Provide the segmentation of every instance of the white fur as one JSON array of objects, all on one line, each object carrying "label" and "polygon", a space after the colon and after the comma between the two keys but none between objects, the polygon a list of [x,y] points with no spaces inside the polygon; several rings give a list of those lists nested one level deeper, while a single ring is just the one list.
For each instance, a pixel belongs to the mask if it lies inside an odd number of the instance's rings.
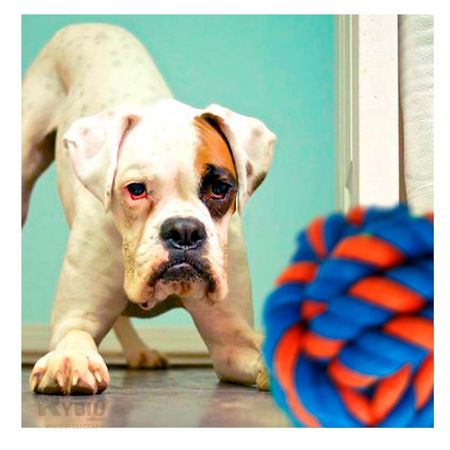
[{"label": "white fur", "polygon": [[[275,137],[260,121],[235,113],[216,104],[204,109],[196,109],[171,99],[171,94],[148,53],[136,39],[123,29],[108,25],[91,24],[65,27],[46,45],[27,73],[23,87],[23,220],[25,220],[33,183],[52,160],[42,138],[57,130],[55,154],[60,194],[71,232],[53,309],[50,352],[37,362],[30,379],[32,389],[38,392],[101,392],[109,381],[106,367],[97,351],[97,345],[114,324],[130,365],[164,366],[164,358],[144,345],[121,313],[130,302],[145,304],[151,316],[151,308],[171,294],[180,294],[183,282],[157,283],[153,290],[148,287],[149,276],[168,256],[159,239],[160,226],[165,219],[175,216],[195,217],[205,225],[207,236],[207,254],[217,286],[216,292],[208,293],[203,282],[191,283],[180,301],[191,315],[211,354],[215,369],[220,378],[267,387],[260,355],[261,337],[254,332],[248,267],[239,214],[228,215],[214,222],[205,206],[198,198],[194,161],[199,142],[192,118],[205,112],[211,112],[223,120],[238,172],[240,210],[252,191],[252,179],[269,169]],[[144,180],[151,199],[135,201],[126,196],[125,185]],[[125,128],[130,127],[119,153],[119,146]],[[247,162],[252,164],[252,174],[246,173]]]}]

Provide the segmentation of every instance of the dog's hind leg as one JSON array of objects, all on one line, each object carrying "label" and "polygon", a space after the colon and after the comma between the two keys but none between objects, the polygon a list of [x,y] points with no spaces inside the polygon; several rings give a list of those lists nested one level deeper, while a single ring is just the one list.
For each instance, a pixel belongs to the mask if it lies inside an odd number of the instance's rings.
[{"label": "dog's hind leg", "polygon": [[154,369],[167,368],[169,364],[167,358],[162,354],[156,350],[149,348],[142,340],[134,328],[129,318],[125,316],[119,316],[113,327],[115,333],[122,347],[128,367],[136,369],[141,368]]},{"label": "dog's hind leg", "polygon": [[22,227],[26,219],[33,187],[38,178],[49,166],[53,162],[55,155],[55,144],[58,112],[63,104],[66,95],[57,71],[55,62],[52,56],[51,46],[47,45],[27,71],[22,87]]}]

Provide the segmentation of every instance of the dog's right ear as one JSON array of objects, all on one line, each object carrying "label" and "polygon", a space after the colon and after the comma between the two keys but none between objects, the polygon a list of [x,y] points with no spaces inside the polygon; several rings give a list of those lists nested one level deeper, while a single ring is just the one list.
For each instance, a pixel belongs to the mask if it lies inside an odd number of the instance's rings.
[{"label": "dog's right ear", "polygon": [[138,108],[110,108],[96,115],[82,118],[75,121],[63,136],[63,142],[69,153],[76,175],[84,186],[103,203],[106,210],[110,207],[111,194],[120,151],[127,135],[143,116]]},{"label": "dog's right ear", "polygon": [[212,126],[224,134],[230,146],[234,161],[238,178],[239,189],[238,194],[238,210],[240,213],[248,199],[263,181],[271,165],[274,148],[277,139],[275,134],[261,121],[253,117],[246,116],[235,112],[218,104],[211,104],[205,109],[201,115]]}]

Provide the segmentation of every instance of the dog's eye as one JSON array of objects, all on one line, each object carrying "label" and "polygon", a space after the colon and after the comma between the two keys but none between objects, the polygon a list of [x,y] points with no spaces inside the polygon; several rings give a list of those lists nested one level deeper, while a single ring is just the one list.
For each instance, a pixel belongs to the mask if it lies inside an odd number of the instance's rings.
[{"label": "dog's eye", "polygon": [[130,194],[132,199],[134,200],[146,197],[147,194],[145,185],[142,183],[129,183],[131,184],[127,185],[127,189]]},{"label": "dog's eye", "polygon": [[221,199],[225,197],[229,191],[231,187],[228,183],[218,180],[214,181],[211,185],[211,191],[212,197]]}]

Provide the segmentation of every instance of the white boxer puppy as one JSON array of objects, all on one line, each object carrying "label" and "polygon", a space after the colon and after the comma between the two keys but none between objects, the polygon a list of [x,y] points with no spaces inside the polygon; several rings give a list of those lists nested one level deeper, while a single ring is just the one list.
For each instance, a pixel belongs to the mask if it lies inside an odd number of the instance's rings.
[{"label": "white boxer puppy", "polygon": [[29,69],[23,83],[23,152],[22,167],[23,223],[26,218],[32,188],[39,175],[56,159],[59,192],[71,231],[52,314],[50,351],[36,362],[30,377],[30,388],[37,393],[101,393],[109,383],[108,370],[96,347],[113,326],[123,348],[128,364],[133,367],[165,367],[167,362],[163,355],[145,345],[132,327],[128,316],[154,316],[175,307],[183,307],[190,313],[209,351],[219,379],[255,385],[267,390],[267,379],[260,355],[261,336],[254,331],[248,266],[241,228],[240,213],[248,198],[263,180],[269,168],[276,138],[261,121],[235,113],[218,105],[197,109],[173,100],[171,93],[146,50],[133,36],[119,27],[102,24],[72,25],[60,30],[44,48]]}]

